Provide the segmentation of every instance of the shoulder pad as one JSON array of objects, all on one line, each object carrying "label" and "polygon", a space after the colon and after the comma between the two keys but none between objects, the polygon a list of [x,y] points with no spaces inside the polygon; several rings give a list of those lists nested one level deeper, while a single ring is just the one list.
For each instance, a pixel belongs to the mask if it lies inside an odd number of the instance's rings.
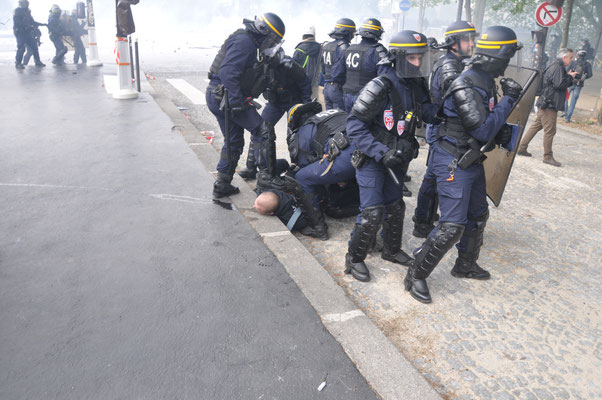
[{"label": "shoulder pad", "polygon": [[448,89],[451,84],[459,75],[462,72],[463,68],[462,64],[451,58],[447,58],[441,63],[440,68],[440,79],[442,92],[444,92]]},{"label": "shoulder pad", "polygon": [[462,76],[460,76],[451,83],[449,90],[452,96],[454,106],[463,126],[467,130],[474,130],[483,124],[487,116],[487,112],[483,103],[482,96],[474,89],[472,79]]},{"label": "shoulder pad", "polygon": [[389,94],[393,87],[393,83],[385,76],[378,76],[366,84],[359,94],[358,97],[354,103],[351,113],[364,122],[368,122],[374,118],[381,110],[387,100]]},{"label": "shoulder pad", "polygon": [[379,42],[374,46],[379,57],[381,61],[384,59],[385,59],[390,62],[388,59],[388,52],[386,48]]}]

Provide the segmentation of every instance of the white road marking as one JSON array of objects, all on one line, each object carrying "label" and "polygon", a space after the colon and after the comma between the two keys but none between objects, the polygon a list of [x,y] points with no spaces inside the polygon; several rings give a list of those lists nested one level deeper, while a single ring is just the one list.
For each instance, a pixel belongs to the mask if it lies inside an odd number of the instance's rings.
[{"label": "white road marking", "polygon": [[186,196],[182,196],[169,194],[149,194],[150,197],[163,200],[167,200],[183,202],[190,203],[206,203],[209,201],[198,198]]},{"label": "white road marking", "polygon": [[166,79],[169,83],[187,97],[193,104],[198,105],[206,105],[205,93],[195,87],[183,79]]},{"label": "white road marking", "polygon": [[324,315],[323,318],[324,322],[345,322],[345,321],[353,319],[357,317],[364,316],[364,314],[361,310],[357,309],[354,310],[342,313],[328,314]]}]

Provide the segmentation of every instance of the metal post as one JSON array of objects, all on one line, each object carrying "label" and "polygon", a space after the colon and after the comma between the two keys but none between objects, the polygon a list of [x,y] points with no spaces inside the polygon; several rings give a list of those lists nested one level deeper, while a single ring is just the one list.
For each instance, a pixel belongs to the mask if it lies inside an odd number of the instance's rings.
[{"label": "metal post", "polygon": [[463,0],[458,0],[457,16],[456,21],[458,21],[462,20],[462,16]]},{"label": "metal post", "polygon": [[139,49],[138,42],[138,38],[136,38],[135,41],[135,49],[136,69],[136,78],[137,92],[141,92],[140,70]]},{"label": "metal post", "polygon": [[99,59],[97,43],[95,28],[95,21],[93,5],[92,0],[87,0],[87,25],[89,45],[89,53],[87,63],[88,66],[102,66],[103,64]]},{"label": "metal post", "polygon": [[538,61],[537,62],[537,69],[541,71],[545,69],[545,65],[542,65],[543,58],[545,50],[546,40],[547,42],[548,27],[543,27],[545,28],[542,28],[543,35],[543,40],[540,44],[537,54]]},{"label": "metal post", "polygon": [[135,79],[134,64],[133,52],[132,45],[132,39],[131,35],[129,36],[128,37],[128,42],[129,54],[131,62],[130,61],[131,79],[133,80]]},{"label": "metal post", "polygon": [[402,27],[402,30],[405,30],[405,19],[406,13],[407,12],[403,11]]}]

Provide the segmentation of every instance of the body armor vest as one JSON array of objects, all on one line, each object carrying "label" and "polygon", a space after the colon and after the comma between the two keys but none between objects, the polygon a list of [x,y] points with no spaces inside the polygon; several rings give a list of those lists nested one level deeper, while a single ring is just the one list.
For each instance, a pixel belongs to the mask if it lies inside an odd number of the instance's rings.
[{"label": "body armor vest", "polygon": [[[456,139],[457,147],[461,150],[467,150],[469,147],[468,140],[472,138],[464,129],[460,119],[456,117],[447,117],[445,121],[441,124],[437,133],[437,137],[440,138],[446,136]],[[482,90],[487,94],[489,102],[488,110],[490,111],[497,103],[497,98],[494,80],[488,82],[476,69],[471,68],[464,71],[462,75],[471,79],[473,83],[473,86]],[[443,98],[442,105],[445,100],[445,98]],[[482,145],[485,143],[479,143]]]},{"label": "body armor vest", "polygon": [[299,152],[303,153],[310,164],[323,158],[324,154],[324,147],[328,139],[333,136],[338,132],[346,131],[346,122],[348,115],[344,111],[333,109],[321,112],[309,118],[305,124],[315,124],[317,129],[311,144],[311,151],[307,151],[299,148],[298,129],[291,133],[289,149],[292,162],[296,164]]},{"label": "body armor vest", "polygon": [[345,52],[344,59],[346,66],[346,81],[343,87],[344,93],[356,94],[371,80],[377,76],[375,70],[374,72],[366,71],[364,67],[365,64],[364,59],[367,52],[372,48],[383,47],[380,43],[361,43],[350,45]]},{"label": "body armor vest", "polygon": [[339,46],[345,43],[342,39],[338,39],[323,45],[323,51],[322,55],[324,66],[324,77],[325,81],[331,81],[332,79],[331,73],[333,65],[336,61],[336,50]]},{"label": "body armor vest", "polygon": [[[245,69],[242,74],[240,80],[240,86],[241,92],[244,97],[249,97],[256,98],[260,96],[267,87],[268,81],[268,63],[256,59],[252,66]],[[221,47],[213,61],[208,74],[209,79],[215,78],[219,78],[218,74],[226,54],[226,45],[231,38],[240,34],[248,35],[255,44],[255,40],[247,30],[241,28],[237,30],[228,37]]]}]

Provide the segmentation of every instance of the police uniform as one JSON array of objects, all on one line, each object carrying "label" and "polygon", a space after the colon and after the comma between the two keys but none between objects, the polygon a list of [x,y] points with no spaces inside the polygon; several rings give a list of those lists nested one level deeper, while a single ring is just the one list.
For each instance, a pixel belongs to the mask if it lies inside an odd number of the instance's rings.
[{"label": "police uniform", "polygon": [[354,227],[346,256],[346,272],[361,281],[369,281],[370,275],[364,261],[373,238],[382,222],[384,247],[380,257],[386,260],[404,265],[410,264],[413,259],[401,250],[401,242],[405,209],[402,186],[399,180],[403,179],[410,161],[416,157],[419,147],[414,135],[417,121],[435,122],[437,107],[431,103],[425,81],[418,66],[408,67],[405,56],[409,54],[418,54],[421,58],[428,51],[426,37],[414,31],[403,31],[394,35],[391,41],[391,56],[396,68],[388,68],[385,74],[373,79],[363,88],[354,104],[347,122],[347,133],[355,147],[353,164],[357,168],[356,177],[360,190],[360,213]]},{"label": "police uniform", "polygon": [[13,21],[13,31],[17,41],[17,51],[15,61],[17,68],[23,68],[22,62],[26,47],[31,52],[34,58],[36,65],[41,67],[45,66],[40,59],[38,51],[38,44],[35,35],[38,26],[43,24],[35,22],[30,11],[28,2],[21,0],[19,3],[19,7],[14,10]]},{"label": "police uniform", "polygon": [[329,34],[334,40],[323,45],[321,70],[322,75],[320,80],[324,87],[324,96],[326,109],[331,109],[336,108],[344,110],[344,101],[342,88],[345,82],[344,59],[344,55],[355,32],[355,23],[351,20],[347,18],[341,18],[337,23],[333,32]]},{"label": "police uniform", "polygon": [[[274,126],[276,125],[281,118],[294,104],[303,103],[307,103],[311,101],[311,84],[302,67],[286,55],[283,60],[274,70],[269,73],[274,75],[268,84],[268,88],[264,93],[264,97],[268,101],[261,115],[262,119]],[[238,172],[240,176],[247,180],[251,179],[255,179],[256,175],[258,151],[261,138],[256,135],[252,135],[245,167]]]},{"label": "police uniform", "polygon": [[[444,94],[453,80],[461,73],[464,68],[461,59],[470,57],[470,54],[463,54],[460,41],[464,38],[471,39],[477,34],[473,24],[467,21],[456,21],[448,26],[445,33],[445,42],[436,48],[447,49],[447,53],[438,59],[433,67],[433,71],[431,75],[430,90],[432,102],[440,105]],[[435,175],[430,167],[430,146],[436,141],[437,126],[429,124],[426,128],[426,140],[429,145],[429,157],[427,157],[427,168],[417,196],[417,204],[413,218],[414,224],[413,235],[425,239],[434,227],[434,222],[437,216],[438,200]],[[456,49],[452,49],[452,45],[456,45]]]},{"label": "police uniform", "polygon": [[[250,100],[259,96],[267,86],[267,74],[269,63],[264,51],[279,42],[284,34],[284,25],[277,15],[265,12],[254,21],[244,20],[246,29],[239,29],[229,36],[220,49],[210,68],[209,75],[210,80],[206,93],[207,106],[216,117],[222,131],[226,133],[226,116],[222,101],[225,92],[228,92],[229,110],[228,130],[231,154],[229,161],[227,142],[222,148],[220,159],[217,166],[218,175],[214,187],[214,196],[220,197],[238,193],[238,189],[230,184],[238,161],[244,145],[244,129],[249,130],[258,137],[259,142],[275,140],[275,135],[272,127],[264,121],[253,106],[249,104]],[[269,165],[275,170],[275,144],[273,154],[273,165]]]},{"label": "police uniform", "polygon": [[384,31],[380,23],[377,19],[371,18],[364,21],[359,30],[358,33],[362,38],[359,44],[351,44],[346,50],[344,56],[344,61],[342,65],[345,82],[343,86],[344,100],[344,110],[349,113],[360,91],[370,80],[383,73],[387,67],[387,50],[379,41],[381,36]]},{"label": "police uniform", "polygon": [[53,5],[50,11],[48,22],[48,26],[49,36],[55,47],[56,52],[52,62],[57,65],[62,65],[64,62],[64,56],[68,51],[66,47],[63,43],[63,36],[67,33],[64,28],[64,25],[61,21],[61,8],[57,5]]},{"label": "police uniform", "polygon": [[483,145],[494,139],[501,144],[507,143],[511,137],[503,127],[515,101],[520,96],[521,86],[510,79],[502,80],[503,98],[497,101],[494,77],[503,74],[508,62],[519,47],[515,33],[509,28],[497,26],[488,28],[477,42],[475,55],[472,60],[472,67],[464,71],[451,83],[448,97],[444,98],[443,109],[445,120],[438,129],[436,142],[432,145],[430,167],[435,175],[441,214],[439,224],[430,234],[421,247],[415,253],[416,259],[404,279],[406,289],[417,300],[426,303],[432,302],[425,280],[448,250],[458,242],[458,257],[452,271],[452,276],[482,279],[488,279],[490,274],[475,263],[478,258],[488,214],[485,176],[482,164],[483,155],[480,150]]},{"label": "police uniform", "polygon": [[[341,110],[327,110],[316,113],[322,109],[318,102],[294,106],[289,113],[289,133],[287,139],[291,162],[297,166],[294,179],[287,177],[289,186],[319,239],[324,240],[328,239],[327,227],[324,221],[324,216],[321,204],[325,198],[326,185],[352,180],[355,175],[355,170],[351,164],[351,157],[353,149],[345,133],[347,114]],[[308,118],[298,127],[296,121],[304,119],[311,114],[315,114]],[[306,114],[301,118],[301,113]]]}]

